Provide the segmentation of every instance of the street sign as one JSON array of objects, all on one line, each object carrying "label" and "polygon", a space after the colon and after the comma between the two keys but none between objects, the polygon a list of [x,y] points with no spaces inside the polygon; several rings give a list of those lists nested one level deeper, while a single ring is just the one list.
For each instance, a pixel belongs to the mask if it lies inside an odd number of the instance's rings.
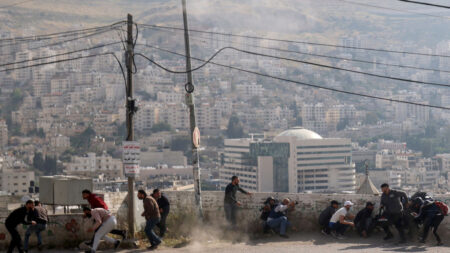
[{"label": "street sign", "polygon": [[134,177],[139,174],[139,164],[124,164],[124,173],[126,177]]},{"label": "street sign", "polygon": [[138,142],[132,141],[124,141],[123,144],[123,163],[126,164],[140,164],[140,145]]},{"label": "street sign", "polygon": [[193,145],[197,148],[199,147],[200,143],[200,132],[198,128],[199,127],[195,127],[193,133],[192,141],[193,139]]}]

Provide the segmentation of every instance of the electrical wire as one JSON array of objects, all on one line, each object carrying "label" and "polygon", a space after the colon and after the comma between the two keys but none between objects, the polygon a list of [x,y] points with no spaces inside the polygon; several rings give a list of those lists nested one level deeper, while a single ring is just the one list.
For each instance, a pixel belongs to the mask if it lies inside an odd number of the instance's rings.
[{"label": "electrical wire", "polygon": [[26,60],[14,62],[0,64],[0,67],[4,67],[5,66],[19,64],[36,61],[50,58],[77,53],[85,51],[88,51],[96,49],[101,48],[112,45],[119,44],[122,42],[110,42],[112,43],[108,43],[99,45],[93,47],[80,49],[68,52],[57,54],[49,56],[41,57],[28,60]]},{"label": "electrical wire", "polygon": [[[363,97],[380,100],[386,101],[413,105],[425,107],[433,108],[437,109],[450,110],[450,107],[446,107],[426,104],[402,100],[394,99],[383,97],[366,94],[348,91],[333,88],[302,82],[280,77],[270,75],[254,71],[244,69],[228,65],[217,63],[212,61],[208,61],[209,65],[210,64],[235,70],[242,72],[273,79],[301,85],[313,88],[321,89],[345,94]],[[186,55],[169,50],[161,48],[154,46],[142,44],[147,47],[156,49],[165,52],[184,57],[186,57]],[[195,57],[190,57],[192,59],[206,63],[206,61]]]},{"label": "electrical wire", "polygon": [[[431,71],[447,73],[450,73],[450,70],[445,70],[430,68],[418,67],[406,65],[396,64],[384,63],[366,60],[358,59],[354,59],[327,55],[312,53],[305,52],[293,50],[262,46],[234,41],[230,41],[217,39],[212,39],[215,41],[227,42],[233,44],[237,44],[251,47],[271,50],[289,53],[293,53],[301,55],[305,55],[325,58],[337,60],[341,60],[345,61],[372,64],[376,65],[393,67],[413,69],[418,70]],[[191,39],[203,40],[201,42],[208,43],[204,40],[209,40],[209,38],[199,37],[190,35]]]},{"label": "electrical wire", "polygon": [[65,31],[61,32],[46,34],[41,35],[37,35],[21,37],[17,37],[0,39],[0,42],[7,41],[31,40],[41,39],[50,37],[51,38],[56,37],[60,35],[70,34],[84,32],[90,32],[101,29],[113,27],[126,22],[127,21],[119,21],[109,25],[95,27],[82,29]]},{"label": "electrical wire", "polygon": [[[293,40],[281,39],[266,37],[246,35],[241,35],[229,33],[216,32],[199,30],[195,29],[189,29],[190,32],[218,35],[233,37],[262,40],[281,42],[298,44],[302,44],[328,47],[343,48],[359,50],[371,51],[392,53],[412,55],[428,56],[433,57],[443,57],[450,58],[450,55],[444,55],[432,54],[420,53],[405,51],[389,50],[385,49],[369,48],[362,47],[344,46],[332,44],[320,43]],[[140,23],[141,27],[147,28],[149,27],[153,28],[157,28],[170,29],[180,31],[184,31],[184,28],[165,26],[146,24],[141,24]]]},{"label": "electrical wire", "polygon": [[416,1],[406,0],[397,0],[399,1],[409,3],[423,5],[435,7],[450,9],[450,6],[441,5],[432,3]]},{"label": "electrical wire", "polygon": [[426,16],[438,18],[450,19],[450,17],[430,14],[418,12],[395,8],[379,6],[366,3],[356,2],[344,0],[335,0],[337,1],[344,2],[349,4],[362,6],[375,8],[394,11],[400,12],[413,14]]},{"label": "electrical wire", "polygon": [[306,61],[300,60],[284,57],[279,57],[277,56],[260,53],[254,52],[233,47],[224,47],[227,49],[231,49],[240,52],[253,55],[271,58],[283,60],[311,65],[319,67],[326,68],[343,71],[354,73],[371,76],[375,77],[382,78],[399,81],[415,83],[429,85],[445,87],[450,87],[450,85],[448,84],[437,83],[431,82],[419,81],[410,79],[395,77],[387,76],[376,74],[360,71],[343,68],[322,64]]},{"label": "electrical wire", "polygon": [[[322,64],[306,61],[283,57],[254,52],[233,47],[229,46],[222,48],[213,54],[207,61],[208,62],[215,58],[218,54],[227,49],[229,49],[240,52],[253,55],[283,60],[315,66],[325,68],[349,72],[359,74],[382,78],[399,81],[422,84],[429,85],[444,87],[450,87],[450,85],[446,84],[437,83],[431,82],[418,81],[410,79],[402,78],[387,76],[349,69],[343,68]],[[189,73],[184,71],[173,71],[166,69],[165,70],[171,73]],[[204,66],[200,66],[195,69],[199,69]],[[156,65],[157,63],[153,61],[150,61]],[[139,55],[143,56],[142,54]],[[208,63],[204,64],[205,65]]]},{"label": "electrical wire", "polygon": [[12,4],[0,6],[0,9],[11,7],[13,7],[26,3],[34,1],[35,0],[29,0],[25,1],[19,2]]},{"label": "electrical wire", "polygon": [[[94,33],[88,34],[87,35],[69,39],[68,40],[60,41],[54,43],[42,45],[25,50],[27,51],[31,51],[33,50],[42,48],[47,47],[59,45],[70,42],[90,37],[95,36],[111,31],[112,30],[107,30],[98,32]],[[12,53],[3,53],[5,54],[0,54],[0,56],[12,55],[10,54]],[[23,50],[22,52],[24,52]],[[17,53],[16,51],[15,53]]]}]

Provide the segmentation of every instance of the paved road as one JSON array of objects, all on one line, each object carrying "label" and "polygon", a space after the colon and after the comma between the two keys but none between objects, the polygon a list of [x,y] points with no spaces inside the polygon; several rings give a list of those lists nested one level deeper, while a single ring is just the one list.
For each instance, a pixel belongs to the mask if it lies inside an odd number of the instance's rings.
[{"label": "paved road", "polygon": [[[377,253],[382,252],[427,252],[446,253],[450,252],[450,244],[439,247],[432,245],[435,241],[430,238],[430,244],[424,245],[416,243],[410,243],[403,245],[399,245],[394,241],[386,243],[379,237],[368,239],[362,239],[355,237],[342,240],[336,240],[330,237],[315,235],[315,237],[307,235],[298,235],[286,240],[275,236],[246,242],[238,242],[234,243],[230,242],[212,241],[208,241],[194,242],[185,247],[175,249],[173,248],[162,247],[155,252],[168,253],[178,253],[182,252],[193,253],[201,252],[210,253],[243,252],[248,253],[307,253],[320,252],[318,253],[337,252],[347,252],[351,253],[356,252],[360,253],[365,252]],[[146,250],[122,250],[117,252],[127,253],[132,252],[149,252]],[[59,252],[63,253],[70,252],[82,252],[80,251],[62,251],[54,250],[49,252]],[[101,252],[115,252],[109,250]]]}]

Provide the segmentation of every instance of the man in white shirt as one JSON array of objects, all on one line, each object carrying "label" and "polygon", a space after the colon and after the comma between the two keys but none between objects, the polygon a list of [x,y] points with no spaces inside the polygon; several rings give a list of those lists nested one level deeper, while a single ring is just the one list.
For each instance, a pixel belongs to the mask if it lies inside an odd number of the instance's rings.
[{"label": "man in white shirt", "polygon": [[355,205],[350,201],[345,201],[344,206],[335,212],[331,218],[329,224],[330,229],[333,236],[339,239],[343,239],[343,235],[348,226],[354,227],[354,223],[350,221],[346,220],[346,218],[352,220],[354,219],[354,215],[352,215],[348,213],[353,205]]},{"label": "man in white shirt", "polygon": [[285,198],[282,202],[282,203],[277,206],[273,209],[272,209],[266,222],[269,227],[273,229],[279,229],[280,233],[280,236],[284,238],[289,238],[286,234],[286,230],[287,228],[290,224],[286,216],[286,213],[288,209],[294,209],[295,205],[295,202],[288,200],[290,199]]},{"label": "man in white shirt", "polygon": [[120,241],[110,237],[106,235],[111,232],[115,227],[117,223],[116,218],[110,214],[108,210],[101,208],[90,209],[89,207],[84,207],[83,210],[85,217],[90,218],[92,217],[95,222],[93,226],[86,231],[91,232],[95,232],[93,243],[91,250],[86,251],[86,253],[95,253],[99,244],[101,239],[105,239],[107,242],[115,244],[113,245],[116,250],[120,243]]}]

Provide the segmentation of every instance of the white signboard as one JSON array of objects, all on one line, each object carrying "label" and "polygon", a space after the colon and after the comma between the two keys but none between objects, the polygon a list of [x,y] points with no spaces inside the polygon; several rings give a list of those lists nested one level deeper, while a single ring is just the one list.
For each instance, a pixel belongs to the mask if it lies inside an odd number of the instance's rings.
[{"label": "white signboard", "polygon": [[124,173],[126,177],[134,177],[139,174],[139,165],[137,164],[124,164]]},{"label": "white signboard", "polygon": [[126,164],[140,164],[140,145],[138,142],[132,141],[127,141],[123,142],[123,163]]}]

